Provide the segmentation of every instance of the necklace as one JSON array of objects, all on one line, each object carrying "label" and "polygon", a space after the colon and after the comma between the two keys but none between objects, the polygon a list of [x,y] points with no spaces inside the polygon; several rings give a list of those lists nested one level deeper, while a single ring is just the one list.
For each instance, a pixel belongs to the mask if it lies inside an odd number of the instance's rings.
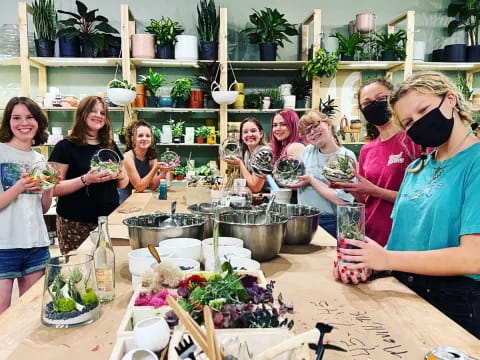
[{"label": "necklace", "polygon": [[[444,160],[434,168],[430,182],[434,181],[439,178],[443,171],[443,169],[449,164],[445,164],[445,161],[451,157],[452,157],[459,151],[462,145],[463,145],[470,134],[469,130],[463,138],[451,153],[450,157],[449,155],[450,152],[447,152],[446,159]],[[434,158],[437,160],[438,154],[438,148],[436,149]]]}]

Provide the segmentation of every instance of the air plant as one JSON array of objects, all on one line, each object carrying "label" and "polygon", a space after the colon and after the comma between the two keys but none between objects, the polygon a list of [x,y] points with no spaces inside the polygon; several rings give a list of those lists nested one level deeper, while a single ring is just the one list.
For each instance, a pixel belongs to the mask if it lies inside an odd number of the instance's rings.
[{"label": "air plant", "polygon": [[301,160],[295,159],[289,156],[284,156],[275,161],[275,168],[273,172],[273,176],[277,183],[282,186],[285,186],[297,184],[299,180],[298,176],[303,175],[305,170],[303,162]]},{"label": "air plant", "polygon": [[350,182],[355,177],[354,170],[354,160],[346,154],[341,155],[334,155],[330,157],[323,169],[323,174],[326,179],[332,182]]}]

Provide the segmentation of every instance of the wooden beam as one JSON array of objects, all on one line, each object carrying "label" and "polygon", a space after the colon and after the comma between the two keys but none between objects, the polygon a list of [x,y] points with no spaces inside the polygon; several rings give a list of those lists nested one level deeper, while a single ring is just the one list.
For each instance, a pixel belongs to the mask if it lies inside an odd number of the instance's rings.
[{"label": "wooden beam", "polygon": [[[473,89],[473,81],[474,75],[473,71],[467,71],[466,74],[466,83],[469,88],[469,89]],[[471,99],[465,99],[468,101]]]},{"label": "wooden beam", "polygon": [[412,9],[407,12],[407,29],[406,56],[405,62],[404,79],[408,78],[413,72],[414,40],[415,13]]},{"label": "wooden beam", "polygon": [[[321,9],[314,9],[313,14],[313,55],[320,47],[321,22]],[[312,109],[319,110],[321,94],[321,87],[320,89],[321,83],[320,78],[314,77],[312,81],[312,100],[311,98],[312,105]]]},{"label": "wooden beam", "polygon": [[31,90],[30,69],[28,49],[28,31],[27,4],[24,2],[18,2],[18,20],[20,36],[20,61],[21,73],[22,95],[27,97],[31,97]]},{"label": "wooden beam", "polygon": [[301,28],[301,60],[303,61],[307,61],[308,59],[309,38],[309,25],[302,25]]},{"label": "wooden beam", "polygon": [[[227,90],[228,82],[228,52],[227,45],[228,27],[227,14],[228,16],[227,8],[220,8],[220,16],[219,39],[219,49],[218,53],[219,57],[220,75],[220,86],[221,90]],[[220,105],[219,117],[219,121],[220,143],[227,138],[228,116],[227,104]],[[223,161],[220,161],[220,172],[221,176],[224,176],[227,164]]]},{"label": "wooden beam", "polygon": [[[130,20],[131,15],[128,4],[121,4],[121,56],[122,78],[129,81],[130,83],[135,84],[136,80],[132,75],[131,67],[130,54]],[[124,120],[123,122],[124,126],[128,126],[133,120],[133,113],[131,105],[124,107]]]},{"label": "wooden beam", "polygon": [[316,10],[313,11],[304,19],[302,23],[303,25],[307,25],[311,23],[313,21],[314,17],[314,11]]},{"label": "wooden beam", "polygon": [[393,26],[397,24],[407,18],[408,11],[401,13],[400,15],[391,20],[387,23],[387,26]]}]

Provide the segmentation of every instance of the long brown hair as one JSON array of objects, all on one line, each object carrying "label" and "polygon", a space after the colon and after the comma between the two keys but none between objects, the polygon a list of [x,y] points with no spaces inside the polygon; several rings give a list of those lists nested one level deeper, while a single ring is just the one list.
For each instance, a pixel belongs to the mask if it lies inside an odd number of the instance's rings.
[{"label": "long brown hair", "polygon": [[74,118],[74,122],[71,133],[67,138],[69,140],[78,145],[87,145],[86,137],[87,131],[87,124],[86,120],[90,112],[92,112],[96,104],[99,103],[104,107],[105,119],[105,124],[99,131],[99,135],[100,145],[105,148],[113,149],[114,145],[113,139],[111,122],[109,117],[108,108],[103,98],[98,96],[88,96],[81,100],[75,113]]},{"label": "long brown hair", "polygon": [[0,142],[4,143],[9,141],[14,137],[10,123],[14,106],[21,104],[25,105],[36,121],[38,125],[37,131],[33,139],[33,146],[41,145],[47,142],[48,138],[48,121],[46,115],[42,111],[39,105],[31,99],[26,97],[12,97],[7,104],[3,114],[3,119],[0,128]]},{"label": "long brown hair", "polygon": [[240,137],[239,141],[242,153],[243,154],[248,150],[248,146],[243,142],[243,129],[244,125],[248,122],[251,122],[255,124],[255,125],[259,130],[259,131],[263,132],[263,135],[260,140],[259,145],[263,145],[267,146],[268,145],[265,139],[265,133],[263,127],[259,121],[256,118],[252,117],[247,117],[241,122],[240,127]]},{"label": "long brown hair", "polygon": [[144,120],[137,120],[131,124],[127,127],[125,136],[126,138],[126,151],[134,150],[135,144],[136,143],[135,139],[137,135],[137,131],[139,127],[145,127],[149,129],[151,134],[151,143],[147,151],[146,156],[147,160],[157,159],[157,154],[155,142],[155,138],[150,124]]}]

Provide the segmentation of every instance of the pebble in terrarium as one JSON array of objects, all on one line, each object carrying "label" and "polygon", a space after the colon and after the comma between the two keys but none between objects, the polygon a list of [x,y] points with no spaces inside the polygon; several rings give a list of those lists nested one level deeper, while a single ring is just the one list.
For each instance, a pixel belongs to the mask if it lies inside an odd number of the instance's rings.
[{"label": "pebble in terrarium", "polygon": [[332,182],[353,182],[355,177],[354,171],[355,167],[355,160],[346,154],[341,155],[332,155],[327,161],[322,171],[323,176],[328,180]]},{"label": "pebble in terrarium", "polygon": [[100,173],[104,174],[108,174],[117,175],[119,171],[119,167],[120,159],[119,155],[115,151],[108,149],[99,149],[92,157],[90,163],[90,167]]}]

